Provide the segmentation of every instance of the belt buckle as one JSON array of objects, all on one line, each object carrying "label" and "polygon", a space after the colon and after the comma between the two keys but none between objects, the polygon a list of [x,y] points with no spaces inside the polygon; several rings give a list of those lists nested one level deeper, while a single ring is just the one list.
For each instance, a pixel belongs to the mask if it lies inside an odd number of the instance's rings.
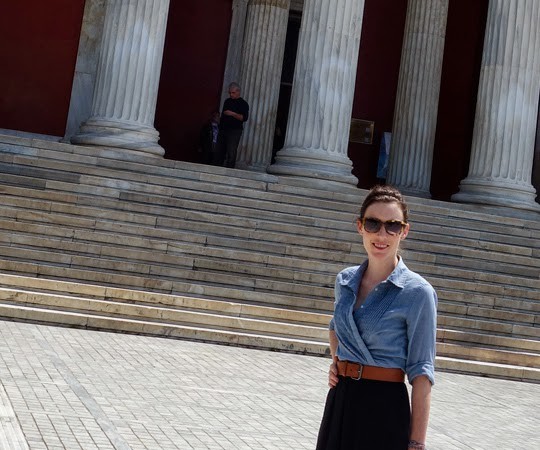
[{"label": "belt buckle", "polygon": [[361,364],[359,364],[358,375],[358,377],[357,378],[351,377],[352,379],[357,381],[361,379],[362,377],[363,370],[364,366]]}]

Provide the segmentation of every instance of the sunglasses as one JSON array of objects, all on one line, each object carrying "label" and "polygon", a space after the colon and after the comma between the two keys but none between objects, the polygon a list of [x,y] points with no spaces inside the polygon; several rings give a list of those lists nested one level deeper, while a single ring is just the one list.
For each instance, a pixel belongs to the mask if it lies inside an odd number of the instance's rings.
[{"label": "sunglasses", "polygon": [[389,235],[396,235],[402,233],[403,229],[407,224],[404,222],[397,220],[390,220],[384,222],[378,219],[365,217],[359,220],[360,221],[364,230],[370,233],[375,233],[379,232],[383,224],[386,231]]}]

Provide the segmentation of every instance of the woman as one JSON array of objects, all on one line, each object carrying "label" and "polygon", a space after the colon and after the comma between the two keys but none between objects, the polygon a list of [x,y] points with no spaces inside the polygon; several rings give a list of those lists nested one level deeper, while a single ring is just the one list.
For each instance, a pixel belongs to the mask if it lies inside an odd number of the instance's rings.
[{"label": "woman", "polygon": [[[391,186],[376,186],[369,192],[362,205],[357,223],[357,230],[362,237],[368,260],[361,265],[348,268],[338,274],[335,286],[335,307],[329,333],[332,361],[329,372],[329,391],[318,439],[317,450],[350,450],[365,449],[388,450],[425,449],[425,443],[429,412],[431,387],[434,382],[437,295],[431,285],[420,276],[407,268],[398,253],[400,243],[409,233],[408,210],[400,192]],[[412,388],[412,412],[404,379],[405,373]]]}]

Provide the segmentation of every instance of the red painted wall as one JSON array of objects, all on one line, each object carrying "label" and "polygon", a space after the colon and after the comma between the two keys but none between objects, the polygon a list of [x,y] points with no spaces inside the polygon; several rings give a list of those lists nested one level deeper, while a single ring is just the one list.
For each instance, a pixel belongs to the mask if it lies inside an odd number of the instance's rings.
[{"label": "red painted wall", "polygon": [[26,0],[24,1],[3,1],[0,5],[0,85],[2,89],[0,96],[0,128],[4,128],[58,136],[64,135],[74,72],[85,0]]},{"label": "red painted wall", "polygon": [[232,13],[232,0],[205,0],[191,1],[171,0],[156,114],[155,126],[160,133],[160,143],[166,150],[165,158],[188,161],[197,161],[199,157],[197,151],[200,128],[208,119],[212,111],[220,109],[220,98],[227,53],[228,40]]},{"label": "red painted wall", "polygon": [[372,145],[353,143],[349,143],[348,156],[353,162],[353,174],[359,178],[358,186],[362,188],[368,188],[377,183],[377,168],[381,136],[384,131],[391,131],[394,111],[401,56],[401,52],[407,7],[407,0],[366,0],[365,4],[354,101],[352,118],[375,121],[374,138]]},{"label": "red painted wall", "polygon": [[458,191],[460,181],[466,177],[468,172],[474,124],[474,120],[485,29],[487,18],[488,0],[450,0],[449,7],[439,102],[438,117],[433,159],[431,183],[431,193],[433,198],[441,200],[450,200],[451,195]]}]

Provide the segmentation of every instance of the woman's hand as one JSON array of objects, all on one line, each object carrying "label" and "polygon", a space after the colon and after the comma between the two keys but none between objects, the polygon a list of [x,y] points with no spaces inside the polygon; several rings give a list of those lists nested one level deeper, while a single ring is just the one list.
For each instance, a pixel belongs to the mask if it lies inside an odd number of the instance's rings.
[{"label": "woman's hand", "polygon": [[331,388],[335,387],[339,381],[337,364],[335,360],[333,360],[331,364],[329,369],[329,373],[328,386]]},{"label": "woman's hand", "polygon": [[335,387],[339,381],[337,363],[338,359],[336,355],[337,351],[338,343],[337,335],[332,328],[329,332],[329,341],[330,351],[332,358],[332,362],[329,369],[329,375],[328,386],[331,388]]}]

